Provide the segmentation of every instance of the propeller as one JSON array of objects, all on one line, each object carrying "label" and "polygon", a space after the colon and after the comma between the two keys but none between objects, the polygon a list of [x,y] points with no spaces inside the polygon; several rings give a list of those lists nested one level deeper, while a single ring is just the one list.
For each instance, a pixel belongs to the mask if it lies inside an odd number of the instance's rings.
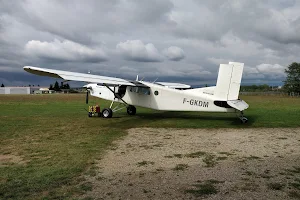
[{"label": "propeller", "polygon": [[89,93],[92,89],[92,87],[87,85],[84,85],[83,88],[86,88],[86,104],[88,104],[89,100]]},{"label": "propeller", "polygon": [[87,89],[86,96],[86,104],[88,104],[89,98],[89,91]]}]

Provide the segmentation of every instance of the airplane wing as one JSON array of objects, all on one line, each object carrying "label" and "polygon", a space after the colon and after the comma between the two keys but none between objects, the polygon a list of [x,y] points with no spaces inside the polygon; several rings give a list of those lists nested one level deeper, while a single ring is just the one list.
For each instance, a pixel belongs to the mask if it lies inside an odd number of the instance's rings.
[{"label": "airplane wing", "polygon": [[157,84],[171,88],[182,89],[188,89],[192,87],[189,85],[178,83],[162,82],[156,82],[156,84]]},{"label": "airplane wing", "polygon": [[89,82],[106,84],[115,85],[126,85],[135,86],[135,84],[131,83],[131,82],[124,79],[96,75],[81,73],[72,72],[59,70],[50,69],[34,67],[32,66],[24,66],[23,69],[28,72],[34,74],[43,76],[47,76],[57,78],[61,78],[68,81],[78,81]]}]

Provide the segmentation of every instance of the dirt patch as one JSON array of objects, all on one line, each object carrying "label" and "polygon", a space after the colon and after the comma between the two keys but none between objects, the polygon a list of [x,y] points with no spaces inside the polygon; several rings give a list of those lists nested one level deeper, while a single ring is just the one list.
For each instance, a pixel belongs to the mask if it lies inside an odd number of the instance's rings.
[{"label": "dirt patch", "polygon": [[26,160],[25,162],[21,156],[20,156],[8,154],[4,155],[0,155],[0,167],[2,166],[6,166],[16,164],[25,164],[26,162]]},{"label": "dirt patch", "polygon": [[116,142],[114,147],[110,149],[99,163],[97,173],[85,178],[92,183],[92,190],[86,193],[85,197],[108,199],[196,199],[200,198],[217,199],[288,199],[300,195],[300,162],[300,129],[170,129],[161,129],[142,128],[138,129],[130,129],[127,137]]}]

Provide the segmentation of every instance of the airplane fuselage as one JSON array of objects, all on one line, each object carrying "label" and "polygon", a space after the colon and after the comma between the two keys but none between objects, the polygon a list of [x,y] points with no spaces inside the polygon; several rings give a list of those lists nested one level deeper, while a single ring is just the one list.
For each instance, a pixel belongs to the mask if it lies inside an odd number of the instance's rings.
[{"label": "airplane fuselage", "polygon": [[[126,86],[123,88],[123,92],[119,93],[118,92],[120,88],[118,87],[109,87],[114,91],[120,95],[127,104],[149,108],[157,110],[174,111],[191,111],[214,112],[233,112],[237,111],[233,108],[229,108],[217,106],[214,102],[216,99],[213,94],[206,93],[200,90],[195,93],[195,89],[181,90],[170,88],[152,83],[141,81],[139,82],[143,84],[148,87]],[[89,92],[93,96],[111,101],[123,103],[120,99],[115,97],[114,93],[112,92],[105,86],[94,84],[88,84],[93,89]]]}]

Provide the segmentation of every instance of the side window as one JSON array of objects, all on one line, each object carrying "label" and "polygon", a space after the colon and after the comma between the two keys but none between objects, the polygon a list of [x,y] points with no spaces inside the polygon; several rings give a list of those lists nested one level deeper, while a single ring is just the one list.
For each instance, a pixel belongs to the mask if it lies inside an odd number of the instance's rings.
[{"label": "side window", "polygon": [[139,94],[150,95],[150,88],[142,87],[130,87],[130,92],[134,92]]}]

